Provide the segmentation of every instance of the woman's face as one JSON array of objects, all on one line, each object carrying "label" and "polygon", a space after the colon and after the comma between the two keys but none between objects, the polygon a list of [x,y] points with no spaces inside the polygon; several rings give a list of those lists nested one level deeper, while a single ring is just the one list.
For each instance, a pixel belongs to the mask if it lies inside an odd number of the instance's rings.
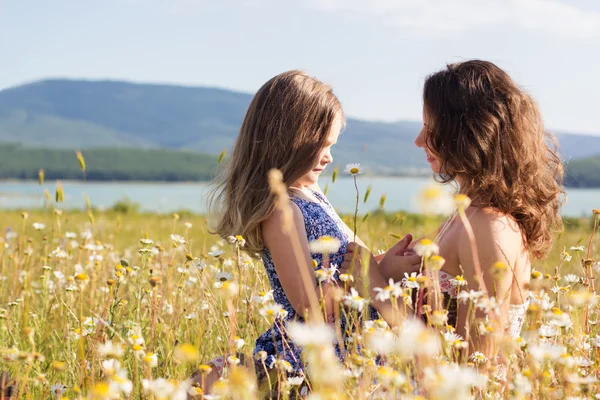
[{"label": "woman's face", "polygon": [[426,137],[428,134],[431,121],[426,109],[423,105],[423,126],[419,134],[415,140],[415,145],[420,148],[424,149],[426,156],[431,168],[434,173],[440,173],[441,165],[440,161],[431,149],[428,148],[426,142]]}]

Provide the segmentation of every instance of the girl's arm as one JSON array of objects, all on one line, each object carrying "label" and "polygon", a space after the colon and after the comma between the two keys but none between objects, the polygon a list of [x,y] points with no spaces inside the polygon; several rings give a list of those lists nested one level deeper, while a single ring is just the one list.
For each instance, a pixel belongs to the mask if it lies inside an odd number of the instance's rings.
[{"label": "girl's arm", "polygon": [[[473,253],[473,245],[475,245],[477,259],[488,296],[493,297],[501,305],[498,309],[487,314],[490,321],[497,321],[499,326],[494,327],[502,332],[507,323],[510,300],[510,291],[513,280],[513,272],[522,244],[521,232],[506,217],[489,210],[482,210],[469,218],[475,242],[471,243],[468,234],[464,230],[459,239],[458,248],[459,265],[464,269],[464,276],[467,281],[469,290],[483,290],[482,286],[477,282],[475,260]],[[480,335],[477,324],[471,317],[467,320],[470,302],[458,303],[458,315],[456,333],[466,338],[470,337],[470,353],[480,351],[490,358],[497,352],[492,339],[487,335]],[[493,266],[496,262],[502,262],[507,266],[502,273],[494,273]],[[486,313],[482,308],[476,308],[475,315],[476,320],[485,319]]]},{"label": "girl's arm", "polygon": [[[317,297],[321,303],[323,300],[328,320],[333,314],[333,302],[330,284],[322,283],[322,291],[317,288],[303,217],[301,212],[297,205],[290,201],[289,205],[293,215],[293,226],[286,229],[282,212],[278,209],[266,220],[261,225],[264,243],[271,253],[277,276],[286,295],[292,306],[300,316],[305,317],[310,309],[309,296]],[[302,269],[305,275],[310,277],[310,282],[304,282],[302,278]]]}]

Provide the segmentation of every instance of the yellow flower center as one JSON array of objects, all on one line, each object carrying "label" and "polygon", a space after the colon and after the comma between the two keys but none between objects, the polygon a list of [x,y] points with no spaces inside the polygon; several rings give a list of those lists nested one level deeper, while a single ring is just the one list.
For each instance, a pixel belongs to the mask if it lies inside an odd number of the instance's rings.
[{"label": "yellow flower center", "polygon": [[350,169],[350,173],[353,174],[357,174],[359,172],[358,168],[354,167]]}]

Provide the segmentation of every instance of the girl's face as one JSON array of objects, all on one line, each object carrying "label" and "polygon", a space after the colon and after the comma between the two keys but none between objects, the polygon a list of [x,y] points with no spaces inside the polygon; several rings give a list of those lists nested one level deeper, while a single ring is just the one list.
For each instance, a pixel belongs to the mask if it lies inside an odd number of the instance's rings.
[{"label": "girl's face", "polygon": [[426,137],[429,131],[430,119],[427,112],[425,107],[423,107],[423,127],[419,134],[415,140],[415,145],[420,148],[424,148],[426,156],[431,168],[434,173],[440,173],[441,166],[441,162],[435,155],[433,151],[427,147],[426,141]]},{"label": "girl's face", "polygon": [[336,144],[342,127],[342,117],[338,113],[332,124],[331,129],[326,144],[321,150],[312,169],[299,179],[296,184],[300,186],[310,187],[318,183],[318,180],[320,175],[328,164],[332,163],[333,159],[331,152],[332,146]]}]

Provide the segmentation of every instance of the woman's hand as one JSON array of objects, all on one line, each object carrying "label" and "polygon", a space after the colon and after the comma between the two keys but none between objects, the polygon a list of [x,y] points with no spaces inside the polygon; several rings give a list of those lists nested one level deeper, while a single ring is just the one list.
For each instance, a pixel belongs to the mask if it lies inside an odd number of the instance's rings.
[{"label": "woman's hand", "polygon": [[392,279],[396,282],[401,281],[404,277],[405,273],[411,274],[413,272],[418,272],[421,268],[422,258],[414,252],[414,250],[410,247],[412,240],[412,235],[408,234],[406,236],[387,251],[379,263],[379,267],[382,275],[386,280]]}]

